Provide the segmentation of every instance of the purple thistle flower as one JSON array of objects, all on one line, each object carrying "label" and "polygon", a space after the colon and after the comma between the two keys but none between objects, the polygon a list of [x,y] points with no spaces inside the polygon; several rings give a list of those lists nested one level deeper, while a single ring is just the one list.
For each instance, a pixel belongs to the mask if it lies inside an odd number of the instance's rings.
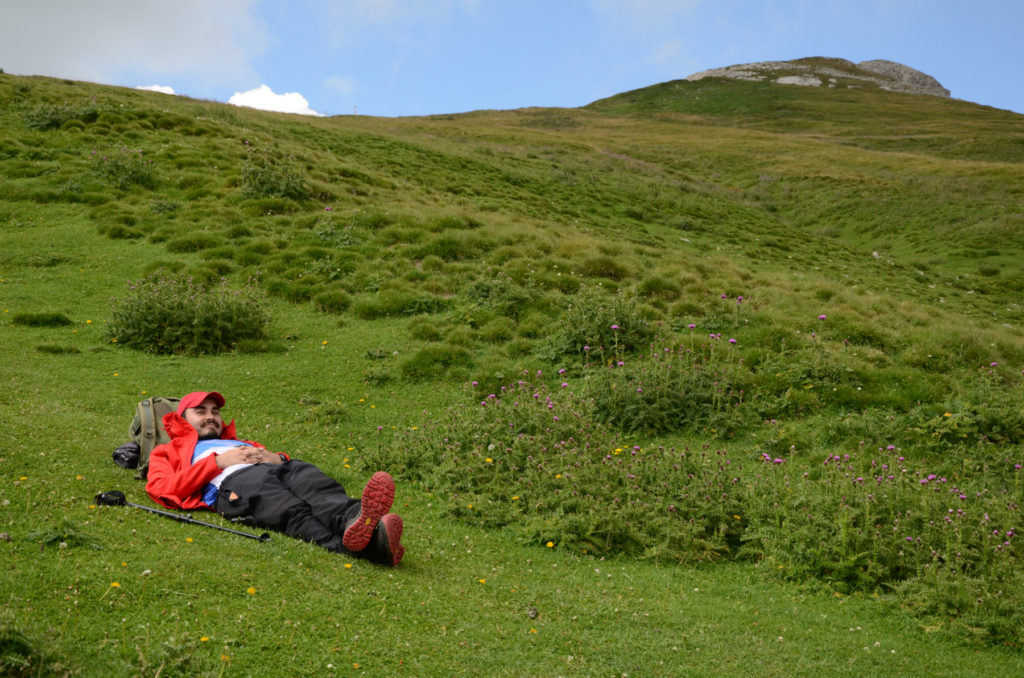
[{"label": "purple thistle flower", "polygon": [[821,315],[819,315],[818,319],[821,320],[826,320],[827,318],[827,316],[823,314]]}]

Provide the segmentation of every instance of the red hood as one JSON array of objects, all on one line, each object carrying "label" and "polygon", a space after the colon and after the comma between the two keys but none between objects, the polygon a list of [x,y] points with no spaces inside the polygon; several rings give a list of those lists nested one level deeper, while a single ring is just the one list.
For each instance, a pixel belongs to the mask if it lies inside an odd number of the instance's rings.
[{"label": "red hood", "polygon": [[[163,417],[163,424],[169,435],[172,440],[176,438],[190,436],[199,437],[193,426],[186,421],[183,417],[175,412],[170,412]],[[233,420],[229,423],[225,424],[219,439],[230,440],[236,440],[235,423]]]}]

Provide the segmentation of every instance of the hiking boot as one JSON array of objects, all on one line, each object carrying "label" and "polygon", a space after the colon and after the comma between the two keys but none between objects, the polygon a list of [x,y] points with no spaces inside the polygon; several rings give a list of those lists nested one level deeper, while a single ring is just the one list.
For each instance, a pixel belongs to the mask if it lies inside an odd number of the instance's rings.
[{"label": "hiking boot", "polygon": [[[378,523],[390,509],[394,499],[395,487],[392,477],[386,472],[381,471],[374,474],[365,486],[360,502],[360,513],[353,522],[348,525],[343,535],[342,542],[345,548],[354,553],[365,549],[370,542]],[[399,536],[401,530],[399,525]]]},{"label": "hiking boot", "polygon": [[400,542],[403,530],[403,522],[398,514],[388,514],[382,517],[375,533],[370,543],[365,550],[357,555],[372,562],[393,567],[397,566],[404,556],[405,548]]}]

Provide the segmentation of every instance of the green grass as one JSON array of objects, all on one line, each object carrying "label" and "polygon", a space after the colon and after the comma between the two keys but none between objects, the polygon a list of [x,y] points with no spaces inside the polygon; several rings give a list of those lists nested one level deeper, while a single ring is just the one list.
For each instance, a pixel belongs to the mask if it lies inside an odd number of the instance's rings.
[{"label": "green grass", "polygon": [[[872,511],[843,513],[841,484],[829,485],[821,462],[832,455],[897,445],[911,474],[935,472],[986,496],[970,504],[972,521],[988,509],[1002,532],[1012,527],[1020,476],[1005,469],[1024,460],[1024,342],[1020,296],[1024,280],[1019,184],[1024,118],[962,102],[865,91],[842,93],[734,82],[668,83],[573,110],[492,111],[431,118],[299,118],[104,86],[0,75],[0,375],[0,532],[4,532],[0,644],[44,661],[55,675],[314,675],[447,675],[1014,675],[1022,671],[1020,632],[1006,626],[1019,614],[1019,546],[953,574],[917,553],[915,571],[900,570],[890,543],[844,532]],[[402,476],[397,505],[406,520],[408,556],[396,572],[368,566],[283,538],[260,545],[129,509],[89,507],[95,493],[117,488],[146,503],[140,483],[110,461],[139,399],[202,388],[224,391],[241,433],[321,466],[355,491],[380,462],[403,474],[402,456],[421,452],[438,467]],[[403,447],[524,373],[554,393],[593,394],[616,442],[631,447],[721,450],[738,467],[728,501],[679,500],[659,487],[661,472],[641,476],[639,502],[692,507],[710,528],[706,535],[644,511],[578,510],[542,466],[565,458],[537,451],[535,503],[520,515],[486,503],[526,493],[513,475],[499,488],[435,448]],[[124,298],[129,283],[158,271],[238,287],[258,277],[271,319],[263,351],[196,356],[135,352],[110,341],[111,298]],[[662,372],[641,343],[696,350],[744,396],[638,401],[637,382],[708,390],[703,375]],[[903,487],[885,506],[903,506],[925,524],[945,507]],[[627,482],[579,462],[584,492],[602,492],[597,482]],[[579,538],[602,521],[613,523],[621,544]],[[503,462],[484,440],[466,441],[466,453]],[[845,550],[865,543],[879,548],[872,561]],[[644,327],[643,342],[626,346],[620,332]],[[623,373],[601,373],[609,359],[624,360]],[[788,460],[764,472],[763,455]],[[683,417],[687,401],[706,410]]]}]

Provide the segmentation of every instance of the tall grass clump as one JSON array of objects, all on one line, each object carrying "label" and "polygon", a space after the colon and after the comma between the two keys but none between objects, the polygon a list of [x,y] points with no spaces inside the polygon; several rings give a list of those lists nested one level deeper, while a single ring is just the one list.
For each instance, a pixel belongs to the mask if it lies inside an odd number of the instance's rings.
[{"label": "tall grass clump", "polygon": [[164,354],[209,354],[229,351],[241,345],[251,348],[266,340],[269,315],[257,283],[250,279],[242,288],[232,289],[224,278],[215,284],[205,284],[188,277],[157,273],[130,284],[126,296],[112,301],[112,316],[108,326],[110,341],[143,351]]}]

